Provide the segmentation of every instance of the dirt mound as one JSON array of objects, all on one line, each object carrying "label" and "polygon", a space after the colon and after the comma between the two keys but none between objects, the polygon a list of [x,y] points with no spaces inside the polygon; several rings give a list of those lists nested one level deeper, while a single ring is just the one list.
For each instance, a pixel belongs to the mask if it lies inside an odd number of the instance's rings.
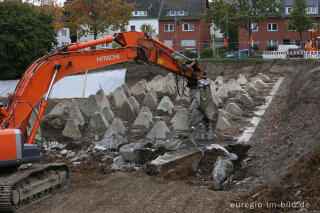
[{"label": "dirt mound", "polygon": [[265,161],[259,160],[261,166],[259,174],[261,176],[266,175],[269,180],[254,190],[244,198],[245,203],[251,203],[262,204],[263,208],[254,208],[249,211],[282,212],[296,210],[303,208],[310,210],[320,210],[320,147],[319,143],[320,135],[320,71],[310,72],[300,73],[293,78],[287,88],[286,94],[282,96],[282,100],[278,103],[277,108],[271,114],[265,123],[269,124],[269,127],[265,129],[264,138],[259,142],[264,142],[268,148],[268,152],[260,152],[263,158],[268,159]]}]

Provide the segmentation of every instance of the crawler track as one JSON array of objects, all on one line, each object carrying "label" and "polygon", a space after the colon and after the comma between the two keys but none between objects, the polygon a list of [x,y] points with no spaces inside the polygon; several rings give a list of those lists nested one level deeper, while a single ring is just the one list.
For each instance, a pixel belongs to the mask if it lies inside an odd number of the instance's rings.
[{"label": "crawler track", "polygon": [[0,212],[14,212],[17,210],[36,202],[53,193],[57,190],[64,187],[68,186],[70,181],[69,176],[69,169],[66,164],[60,163],[52,163],[54,164],[33,165],[27,169],[15,170],[3,170],[5,169],[0,170]]}]

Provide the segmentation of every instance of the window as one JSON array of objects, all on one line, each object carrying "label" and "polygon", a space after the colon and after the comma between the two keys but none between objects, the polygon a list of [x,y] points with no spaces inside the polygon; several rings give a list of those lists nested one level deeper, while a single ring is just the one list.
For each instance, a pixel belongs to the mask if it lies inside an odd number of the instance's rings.
[{"label": "window", "polygon": [[130,31],[135,31],[135,25],[131,25],[130,27]]},{"label": "window", "polygon": [[62,31],[62,36],[67,36],[67,29],[63,28]]},{"label": "window", "polygon": [[170,10],[170,16],[175,16],[176,14],[176,10]]},{"label": "window", "polygon": [[292,10],[292,7],[285,7],[285,14],[291,14]]},{"label": "window", "polygon": [[147,16],[148,15],[147,11],[133,11],[132,14],[134,16]]},{"label": "window", "polygon": [[94,30],[90,28],[89,27],[89,32],[90,34],[94,34]]},{"label": "window", "polygon": [[283,39],[283,43],[282,41],[283,45],[290,45],[291,43],[290,39]]},{"label": "window", "polygon": [[185,12],[184,10],[179,10],[178,13],[179,16],[184,16]]},{"label": "window", "polygon": [[174,30],[174,24],[165,24],[164,27],[164,32],[173,32]]},{"label": "window", "polygon": [[186,47],[184,46],[192,47],[190,46],[195,47],[196,45],[196,41],[194,40],[181,40],[181,46],[182,46]]},{"label": "window", "polygon": [[254,32],[258,32],[258,23],[252,23],[251,26],[251,30]]},{"label": "window", "polygon": [[300,46],[301,44],[300,40],[295,40],[294,43],[295,45]]},{"label": "window", "polygon": [[172,47],[172,40],[164,40],[164,44],[166,44],[168,46]]},{"label": "window", "polygon": [[278,41],[276,40],[268,40],[267,44],[268,46],[269,47],[278,46]]},{"label": "window", "polygon": [[315,29],[313,30],[317,31],[317,27],[318,27],[317,23],[313,23],[312,25],[314,26],[310,29],[308,31],[312,32],[310,31],[312,31],[312,28]]},{"label": "window", "polygon": [[268,26],[268,31],[278,31],[278,24],[273,23],[269,23]]},{"label": "window", "polygon": [[257,40],[253,40],[252,43],[252,47],[259,46],[259,41]]},{"label": "window", "polygon": [[183,24],[182,27],[182,31],[194,31],[194,24]]},{"label": "window", "polygon": [[306,7],[307,14],[317,14],[318,10],[317,12],[317,7],[308,7],[307,9]]}]

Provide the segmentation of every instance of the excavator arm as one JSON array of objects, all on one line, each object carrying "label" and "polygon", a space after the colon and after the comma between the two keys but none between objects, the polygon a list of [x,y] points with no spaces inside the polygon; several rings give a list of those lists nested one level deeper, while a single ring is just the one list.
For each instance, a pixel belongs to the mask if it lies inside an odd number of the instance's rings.
[{"label": "excavator arm", "polygon": [[[23,134],[26,130],[32,110],[46,94],[45,98],[40,103],[38,117],[28,139],[27,143],[32,144],[34,139],[35,134],[47,104],[46,100],[49,95],[53,85],[58,81],[66,76],[114,64],[132,60],[139,60],[149,64],[162,67],[169,71],[184,77],[188,80],[188,87],[196,87],[198,80],[206,78],[206,72],[201,69],[197,62],[189,59],[184,63],[180,62],[175,56],[176,52],[170,47],[149,36],[144,33],[132,31],[130,32],[116,33],[113,37],[109,36],[102,39],[81,43],[76,43],[59,49],[37,60],[28,68],[23,77],[17,86],[15,92],[11,97],[7,107],[3,107],[0,111],[0,129],[15,128],[19,128]],[[114,41],[120,43],[121,47],[107,49],[91,50],[83,50],[86,48],[98,45],[104,43],[110,43]]]}]

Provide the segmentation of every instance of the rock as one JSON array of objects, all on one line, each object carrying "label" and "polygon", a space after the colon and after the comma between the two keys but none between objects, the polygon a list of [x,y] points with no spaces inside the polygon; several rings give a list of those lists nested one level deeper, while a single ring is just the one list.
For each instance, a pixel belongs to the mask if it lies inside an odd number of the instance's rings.
[{"label": "rock", "polygon": [[152,159],[156,153],[155,150],[152,149],[147,147],[148,146],[148,142],[143,140],[141,140],[136,143],[134,143],[128,144],[120,148],[120,151],[125,161],[134,162],[144,162]]},{"label": "rock", "polygon": [[167,126],[165,122],[163,121],[158,121],[149,132],[146,137],[146,138],[150,139],[165,140],[167,138],[167,134],[171,132],[170,131]]},{"label": "rock", "polygon": [[221,76],[217,76],[216,81],[215,79],[215,83],[219,84],[223,84],[223,77]]},{"label": "rock", "polygon": [[233,127],[232,126],[227,119],[228,118],[222,117],[218,117],[218,122],[217,120],[216,128],[221,131],[224,131],[229,129]]},{"label": "rock", "polygon": [[210,144],[212,145],[207,145],[204,150],[204,154],[199,167],[203,176],[208,176],[212,173],[213,169],[213,165],[217,160],[219,157],[223,157],[232,160],[237,160],[237,156],[227,151],[223,146],[216,144]]},{"label": "rock", "polygon": [[112,135],[110,134],[115,133],[121,135],[125,135],[126,129],[121,120],[117,118],[115,118],[109,127],[105,135],[105,136]]},{"label": "rock", "polygon": [[238,105],[234,103],[229,103],[226,107],[225,111],[229,112],[231,114],[239,116],[241,116],[245,113],[238,107]]},{"label": "rock", "polygon": [[229,92],[226,86],[222,86],[218,89],[217,94],[220,98],[228,98],[228,94]]},{"label": "rock", "polygon": [[140,111],[135,121],[134,122],[133,126],[134,128],[138,128],[142,127],[146,129],[149,129],[151,124],[152,124],[153,120],[153,116],[151,111],[150,111],[148,107],[144,106]]},{"label": "rock", "polygon": [[269,87],[266,83],[259,79],[257,79],[253,82],[253,86],[258,89],[265,89]]},{"label": "rock", "polygon": [[223,183],[226,179],[230,177],[233,171],[233,163],[227,158],[219,157],[216,162],[212,173],[212,179],[215,183],[219,185]]},{"label": "rock", "polygon": [[62,135],[63,136],[70,139],[74,140],[78,140],[82,138],[82,135],[79,129],[79,125],[78,121],[77,121],[73,119],[68,119],[70,120],[67,120],[66,124],[63,130]]},{"label": "rock", "polygon": [[178,132],[167,144],[166,142],[165,150],[170,151],[178,150],[193,146],[195,146],[194,145],[188,135],[185,134],[181,132]]},{"label": "rock", "polygon": [[229,81],[227,86],[229,91],[234,92],[232,91],[237,91],[242,90],[242,88],[237,82],[235,79],[231,78]]},{"label": "rock", "polygon": [[258,89],[257,91],[257,87],[256,89],[252,84],[250,84],[245,87],[245,91],[251,96],[258,96],[259,94]]},{"label": "rock", "polygon": [[157,100],[154,94],[153,90],[149,91],[145,97],[143,102],[142,104],[143,106],[147,106],[148,108],[152,110],[156,110],[157,108]]},{"label": "rock", "polygon": [[99,90],[96,94],[97,95],[91,95],[87,98],[85,102],[81,104],[80,108],[82,112],[85,116],[90,117],[97,111],[102,111],[103,108],[110,105],[109,101],[107,99],[103,90]]},{"label": "rock", "polygon": [[241,74],[238,75],[237,83],[240,85],[244,85],[248,83],[247,79],[245,78],[246,77]]},{"label": "rock", "polygon": [[136,114],[134,110],[132,105],[131,104],[128,99],[126,100],[125,100],[120,109],[119,115],[122,119],[127,120],[131,120],[135,118]]},{"label": "rock", "polygon": [[113,159],[113,164],[111,165],[111,169],[114,170],[120,170],[122,169],[124,164],[125,164],[125,162],[122,156],[120,155]]},{"label": "rock", "polygon": [[132,96],[128,98],[129,103],[131,104],[136,115],[137,114],[138,114],[140,110],[140,105],[134,96]]},{"label": "rock", "polygon": [[184,149],[165,153],[165,154],[158,157],[150,163],[150,167],[153,168],[153,171],[156,171],[157,175],[162,178],[180,179],[184,179],[188,176],[195,173],[197,171],[198,167],[202,154],[198,149],[195,148],[191,149]]},{"label": "rock", "polygon": [[115,101],[115,105],[118,107],[121,107],[123,103],[127,100],[127,97],[125,93],[122,88],[123,87],[118,87],[112,94],[113,97]]},{"label": "rock", "polygon": [[270,82],[270,78],[269,77],[264,75],[263,75],[261,72],[258,76],[259,79],[264,82]]},{"label": "rock", "polygon": [[157,108],[157,110],[162,111],[167,113],[172,114],[172,110],[174,106],[169,97],[168,96],[164,96],[160,102]]},{"label": "rock", "polygon": [[101,135],[105,133],[109,126],[109,124],[107,120],[105,119],[104,115],[100,112],[95,112],[92,117],[89,123],[89,127],[91,130],[93,134],[97,135]]},{"label": "rock", "polygon": [[131,95],[131,93],[129,89],[127,84],[125,82],[122,86],[121,84],[121,87],[125,93],[127,97],[130,97]]},{"label": "rock", "polygon": [[55,129],[63,129],[68,119],[72,119],[77,121],[79,125],[83,126],[85,123],[84,119],[79,108],[74,100],[72,99],[56,105],[44,119],[49,126]]},{"label": "rock", "polygon": [[185,131],[183,130],[188,130],[188,110],[186,108],[182,108],[181,110],[180,108],[170,122],[172,123],[172,128],[173,126],[174,130],[180,130]]},{"label": "rock", "polygon": [[144,79],[139,81],[132,87],[131,87],[130,91],[132,95],[138,96],[139,95],[144,95],[145,97],[146,91],[150,90],[150,88],[149,88],[148,84],[145,79]]},{"label": "rock", "polygon": [[114,113],[113,112],[110,108],[110,107],[107,106],[102,109],[102,113],[110,125],[111,122],[112,124],[112,122],[115,117]]},{"label": "rock", "polygon": [[95,145],[101,146],[109,150],[113,151],[117,151],[121,148],[120,147],[128,143],[128,139],[121,136],[121,135],[114,133],[110,133],[112,134],[106,135]]}]

